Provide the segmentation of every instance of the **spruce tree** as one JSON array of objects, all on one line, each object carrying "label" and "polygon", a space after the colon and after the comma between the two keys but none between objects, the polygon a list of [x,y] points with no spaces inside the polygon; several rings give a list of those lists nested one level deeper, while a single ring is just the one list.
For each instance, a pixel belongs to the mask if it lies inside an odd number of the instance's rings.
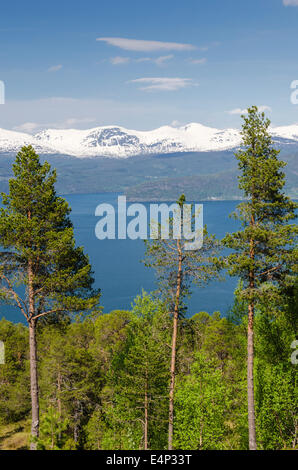
[{"label": "spruce tree", "polygon": [[232,234],[227,234],[223,241],[224,245],[234,251],[227,258],[227,264],[230,275],[239,276],[243,282],[242,298],[246,299],[248,306],[247,351],[247,386],[248,408],[249,448],[254,451],[257,447],[256,438],[254,392],[254,375],[253,371],[254,357],[254,317],[256,305],[266,299],[267,303],[277,298],[281,290],[292,281],[292,277],[297,261],[297,250],[295,255],[295,233],[297,229],[288,222],[295,217],[295,205],[284,193],[285,176],[281,169],[286,165],[278,157],[279,151],[275,148],[269,130],[270,122],[263,113],[258,113],[258,107],[254,106],[248,109],[248,116],[243,116],[244,122],[242,132],[243,146],[236,155],[241,173],[239,177],[239,187],[243,192],[245,201],[239,205],[234,215],[242,223],[242,229]]},{"label": "spruce tree", "polygon": [[[0,213],[0,242],[5,251],[2,254],[0,267],[1,295],[2,299],[18,307],[28,323],[29,331],[30,365],[32,414],[32,438],[31,449],[36,449],[36,443],[39,436],[39,405],[36,337],[36,326],[39,319],[51,315],[62,315],[68,312],[81,311],[92,308],[98,303],[99,294],[91,290],[93,281],[90,264],[81,247],[76,247],[72,225],[69,218],[70,208],[65,200],[55,194],[56,172],[52,170],[47,162],[42,165],[32,146],[21,148],[13,166],[14,177],[9,182],[9,195],[2,194],[4,207]],[[25,294],[21,295],[16,287],[20,285],[25,285]]]}]

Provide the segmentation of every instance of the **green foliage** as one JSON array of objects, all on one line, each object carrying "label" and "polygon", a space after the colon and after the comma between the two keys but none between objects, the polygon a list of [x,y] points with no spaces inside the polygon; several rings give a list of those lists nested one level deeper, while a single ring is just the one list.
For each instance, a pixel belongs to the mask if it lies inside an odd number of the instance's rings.
[{"label": "green foliage", "polygon": [[[234,251],[226,257],[229,274],[233,276],[238,276],[242,279],[243,285],[242,295],[247,299],[256,301],[266,299],[271,302],[279,293],[279,287],[293,284],[293,275],[297,270],[297,249],[295,242],[298,231],[296,225],[289,224],[290,220],[295,218],[295,210],[298,206],[282,193],[285,182],[285,176],[282,170],[286,164],[278,159],[279,151],[274,148],[273,142],[268,130],[270,122],[255,106],[248,110],[248,116],[243,116],[244,122],[242,134],[244,148],[236,154],[241,172],[239,179],[239,186],[247,200],[239,205],[234,215],[242,224],[242,229],[232,234],[227,234],[223,240],[224,245]],[[253,285],[248,284],[252,272],[255,280]]]},{"label": "green foliage", "polygon": [[41,408],[46,412],[49,402],[57,414],[64,419],[69,418],[68,435],[77,449],[83,445],[84,437],[82,431],[98,400],[98,395],[103,379],[101,375],[101,364],[95,361],[93,351],[95,341],[94,334],[94,324],[87,319],[83,322],[78,322],[69,324],[51,325],[41,330],[39,334],[40,354],[43,358],[40,368]]},{"label": "green foliage", "polygon": [[[159,294],[168,301],[170,311],[174,310],[174,306],[176,298],[177,278],[180,255],[181,257],[181,290],[179,302],[179,312],[181,316],[185,310],[185,306],[183,300],[190,295],[190,286],[193,283],[201,287],[207,284],[211,279],[215,279],[219,277],[219,272],[222,266],[218,256],[220,249],[220,244],[214,235],[208,234],[207,227],[201,228],[195,227],[195,213],[189,214],[182,212],[186,202],[184,194],[182,194],[177,202],[181,212],[179,228],[180,239],[175,232],[175,217],[179,222],[179,214],[175,213],[169,220],[169,236],[166,240],[161,233],[164,229],[158,221],[151,220],[151,229],[154,235],[154,239],[145,240],[145,244],[146,248],[144,262],[145,266],[154,268],[159,284]],[[187,244],[191,241],[185,237],[184,229],[187,224],[197,239],[203,240],[203,246],[199,249],[188,249]]]},{"label": "green foliage", "polygon": [[24,325],[20,324],[15,325],[2,318],[0,322],[0,339],[5,343],[5,364],[0,364],[0,424],[8,423],[21,420],[27,415],[30,409],[30,398],[28,348],[28,330]]},{"label": "green foliage", "polygon": [[[136,299],[132,312],[116,311],[100,316],[93,321],[88,318],[72,323],[66,321],[38,326],[41,417],[41,432],[39,446],[43,448],[76,449],[142,449],[144,442],[144,389],[148,373],[148,435],[150,449],[165,449],[167,442],[167,402],[169,366],[167,356],[170,331],[170,321],[162,303],[145,293]],[[236,324],[216,313],[201,312],[181,322],[177,374],[175,430],[174,441],[175,448],[192,449],[247,449],[247,419],[245,390],[246,318]],[[257,431],[260,448],[267,449],[293,448],[297,443],[295,436],[297,421],[297,366],[290,364],[291,342],[295,336],[290,314],[286,310],[275,317],[265,310],[256,314],[256,378],[255,382]],[[0,337],[5,340],[7,364],[0,366],[1,386],[0,404],[2,422],[9,425],[29,416],[30,404],[28,374],[27,328],[2,320],[0,324]],[[285,298],[285,305],[290,305],[292,301]],[[16,427],[15,438],[20,438]]]},{"label": "green foliage", "polygon": [[38,442],[38,450],[60,450],[65,447],[65,438],[63,434],[68,426],[68,419],[61,420],[61,416],[52,407],[41,417],[40,436]]},{"label": "green foliage", "polygon": [[[157,239],[147,245],[147,264],[155,268],[161,285],[161,290],[151,295],[144,292],[136,298],[131,311],[116,310],[104,316],[96,306],[100,295],[93,291],[91,266],[82,248],[76,248],[67,203],[55,193],[56,174],[46,162],[42,164],[32,147],[24,147],[17,157],[9,195],[3,195],[4,206],[0,214],[0,237],[4,251],[0,254],[1,301],[18,305],[28,320],[39,319],[37,328],[39,388],[41,419],[40,435],[37,444],[40,449],[125,449],[144,449],[146,436],[149,449],[165,449],[167,445],[168,397],[170,379],[171,315],[177,279],[177,263],[179,259],[176,242]],[[245,148],[238,153],[239,167],[242,172],[240,186],[247,200],[238,207],[237,215],[242,223],[242,230],[226,236],[223,243],[234,251],[227,256],[229,273],[240,277],[228,318],[221,317],[220,312],[200,312],[189,319],[181,315],[177,340],[174,447],[184,449],[248,449],[248,437],[246,398],[246,351],[247,305],[250,300],[255,299],[255,384],[257,439],[261,449],[298,449],[297,366],[290,363],[291,345],[297,334],[297,252],[295,246],[295,227],[288,222],[294,217],[295,205],[282,193],[284,185],[283,164],[279,159],[268,132],[269,121],[253,107],[245,119],[243,134]],[[0,366],[0,448],[27,448],[30,407],[28,328],[23,325],[15,325],[3,319],[0,323],[0,340],[5,342],[5,364]],[[218,276],[222,263],[217,257],[220,245],[205,229],[204,249],[193,252],[182,251],[182,299],[179,304],[179,314],[184,313],[183,296],[189,295],[191,282],[202,285]],[[29,311],[29,283],[34,290],[34,311]],[[91,314],[83,316],[78,315],[70,321],[69,313],[90,310]],[[26,289],[23,297],[14,288],[23,284]],[[249,274],[254,271],[255,285],[249,285]],[[178,204],[182,207],[186,199],[182,195]],[[29,280],[29,264],[32,268],[33,279]],[[253,239],[254,257],[249,256]]]},{"label": "green foliage", "polygon": [[[160,432],[166,422],[166,415],[167,393],[169,376],[168,371],[169,367],[168,362],[167,348],[165,344],[167,340],[167,325],[168,317],[163,303],[154,300],[144,292],[141,296],[137,297],[131,313],[131,319],[128,325],[126,339],[121,348],[113,358],[109,376],[106,403],[104,410],[109,427],[113,428],[114,446],[121,446],[126,445],[130,448],[144,448],[145,407],[147,407],[149,417],[148,428],[148,439],[150,448],[159,448],[165,445]],[[112,441],[102,445],[110,446]]]},{"label": "green foliage", "polygon": [[187,449],[212,450],[226,449],[224,442],[227,431],[225,422],[228,417],[226,413],[229,403],[227,391],[222,374],[216,367],[213,361],[206,359],[203,354],[198,353],[192,366],[190,375],[185,377],[177,386],[176,395],[175,448]]},{"label": "green foliage", "polygon": [[[13,166],[14,176],[9,182],[9,195],[2,194],[4,208],[0,212],[0,235],[1,243],[7,252],[2,254],[0,262],[1,299],[19,307],[27,320],[39,318],[52,312],[59,313],[84,310],[92,308],[98,303],[98,293],[93,293],[91,288],[93,280],[91,273],[91,267],[82,247],[75,247],[72,225],[69,218],[70,209],[66,201],[56,195],[54,185],[56,181],[56,173],[46,161],[43,166],[33,148],[24,146],[19,153]],[[34,304],[34,312],[29,304],[28,296],[22,298],[13,288],[20,284],[33,288]]]},{"label": "green foliage", "polygon": [[188,373],[185,370],[181,377],[183,378],[188,374],[192,373],[192,364],[196,359],[198,353],[210,367],[210,372],[218,370],[221,374],[221,379],[225,389],[227,407],[225,413],[225,440],[220,444],[221,448],[234,449],[247,449],[246,405],[245,400],[246,371],[243,365],[245,361],[246,349],[245,329],[242,324],[238,325],[220,316],[219,312],[215,312],[212,316],[205,312],[200,312],[190,319],[193,338],[193,347],[189,346],[194,352],[193,358],[190,364]]},{"label": "green foliage", "polygon": [[297,431],[298,415],[298,392],[297,373],[293,365],[287,365],[282,363],[274,365],[267,363],[260,359],[257,363],[257,372],[256,370],[257,386],[257,409],[258,439],[261,445],[264,450],[291,449],[298,449],[298,435]]}]

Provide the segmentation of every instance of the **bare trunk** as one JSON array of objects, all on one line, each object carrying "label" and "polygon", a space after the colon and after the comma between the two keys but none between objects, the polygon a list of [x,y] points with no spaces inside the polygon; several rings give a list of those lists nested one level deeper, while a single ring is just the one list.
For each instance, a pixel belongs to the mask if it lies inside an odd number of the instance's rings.
[{"label": "bare trunk", "polygon": [[252,303],[249,306],[248,330],[247,343],[247,385],[248,407],[248,416],[249,438],[249,450],[257,450],[256,441],[255,413],[254,396],[254,376],[253,372],[254,354],[254,341],[253,322],[254,308]]},{"label": "bare trunk", "polygon": [[28,265],[28,286],[29,308],[29,339],[30,361],[30,373],[31,395],[32,420],[31,427],[31,437],[32,441],[30,445],[30,450],[37,450],[37,440],[39,436],[39,397],[38,382],[37,359],[36,329],[36,319],[34,319],[35,311],[35,307],[33,283],[33,275],[32,262],[33,261],[29,260]]},{"label": "bare trunk", "polygon": [[146,382],[145,387],[144,406],[144,450],[148,450],[148,392],[147,387],[148,389],[147,379]]},{"label": "bare trunk", "polygon": [[[61,399],[61,378],[60,367],[58,367],[57,384],[57,405],[59,418],[59,422],[61,419],[62,412]],[[59,432],[58,438],[61,439],[61,432]]]},{"label": "bare trunk", "polygon": [[73,433],[74,441],[76,446],[78,445],[79,437],[79,430],[78,421],[78,417],[77,402],[76,405],[74,416],[74,428]]},{"label": "bare trunk", "polygon": [[203,445],[203,422],[200,427],[200,433],[199,444],[200,450],[202,449]]},{"label": "bare trunk", "polygon": [[177,240],[177,244],[179,256],[178,263],[176,297],[174,310],[173,323],[172,341],[171,354],[170,379],[169,404],[169,418],[168,441],[168,450],[173,450],[173,435],[174,413],[174,398],[176,358],[177,336],[178,327],[179,307],[181,287],[182,269],[182,252],[180,244],[180,240]]},{"label": "bare trunk", "polygon": [[61,396],[61,377],[60,366],[58,366],[57,383],[57,403],[58,413],[60,417],[62,413]]},{"label": "bare trunk", "polygon": [[30,370],[31,392],[32,420],[31,429],[31,437],[33,440],[30,445],[30,450],[36,450],[37,446],[37,440],[39,436],[39,401],[38,384],[37,361],[36,333],[36,322],[32,319],[29,324],[29,337],[30,359]]},{"label": "bare trunk", "polygon": [[[249,450],[257,450],[256,437],[255,414],[254,393],[254,374],[253,370],[254,364],[254,332],[253,328],[254,324],[254,308],[253,295],[251,298],[248,308],[248,320],[247,343],[247,387],[248,409],[248,418],[249,440]],[[252,269],[249,274],[249,287],[251,292],[255,286],[255,279],[254,272]],[[254,245],[254,241],[251,239],[250,246],[250,257],[253,261],[255,254]],[[254,225],[254,219],[252,216],[251,225]]]}]

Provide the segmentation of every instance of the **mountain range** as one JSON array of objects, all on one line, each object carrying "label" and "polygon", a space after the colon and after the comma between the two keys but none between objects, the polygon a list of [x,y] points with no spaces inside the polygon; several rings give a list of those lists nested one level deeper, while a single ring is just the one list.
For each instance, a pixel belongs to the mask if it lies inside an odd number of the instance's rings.
[{"label": "mountain range", "polygon": [[[66,129],[47,129],[33,135],[15,131],[0,129],[0,153],[15,153],[24,145],[32,145],[39,154],[62,154],[80,158],[93,157],[125,158],[137,156],[192,152],[204,152],[225,151],[237,148],[241,142],[241,135],[239,129],[219,129],[208,127],[198,123],[192,123],[181,127],[164,126],[151,131],[142,131],[130,130],[117,126],[105,126],[86,130]],[[294,125],[271,128],[270,130],[277,144],[284,145],[298,145],[298,125]]]},{"label": "mountain range", "polygon": [[[238,188],[238,167],[234,152],[241,144],[241,135],[238,129],[219,130],[194,123],[181,127],[165,126],[152,131],[134,131],[115,126],[99,127],[88,130],[65,130],[51,129],[42,131],[34,135],[0,129],[0,191],[8,192],[8,182],[12,175],[12,166],[16,153],[22,146],[31,144],[39,154],[42,161],[46,160],[57,170],[58,176],[56,187],[59,194],[80,193],[123,193],[132,201],[175,201],[181,193],[185,194],[188,200],[198,201],[209,200],[224,200],[239,199],[243,196]],[[271,131],[277,148],[281,149],[280,157],[285,161],[286,184],[285,189],[288,195],[298,199],[298,125],[271,128]]]}]

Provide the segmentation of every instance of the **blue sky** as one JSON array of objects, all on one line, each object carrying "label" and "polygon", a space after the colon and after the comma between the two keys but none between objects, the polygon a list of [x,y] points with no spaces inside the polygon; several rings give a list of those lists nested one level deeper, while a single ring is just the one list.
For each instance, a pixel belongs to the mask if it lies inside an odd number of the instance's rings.
[{"label": "blue sky", "polygon": [[275,125],[285,125],[298,122],[298,106],[290,103],[291,82],[298,79],[298,0],[150,0],[115,0],[111,2],[103,0],[64,0],[47,2],[32,0],[17,0],[0,5],[0,78],[6,86],[6,103],[0,106],[0,127],[33,132],[46,127],[83,128],[115,124],[134,129],[152,129],[163,125],[196,122],[218,127],[237,127],[241,126],[240,111],[253,104],[263,106]]}]

